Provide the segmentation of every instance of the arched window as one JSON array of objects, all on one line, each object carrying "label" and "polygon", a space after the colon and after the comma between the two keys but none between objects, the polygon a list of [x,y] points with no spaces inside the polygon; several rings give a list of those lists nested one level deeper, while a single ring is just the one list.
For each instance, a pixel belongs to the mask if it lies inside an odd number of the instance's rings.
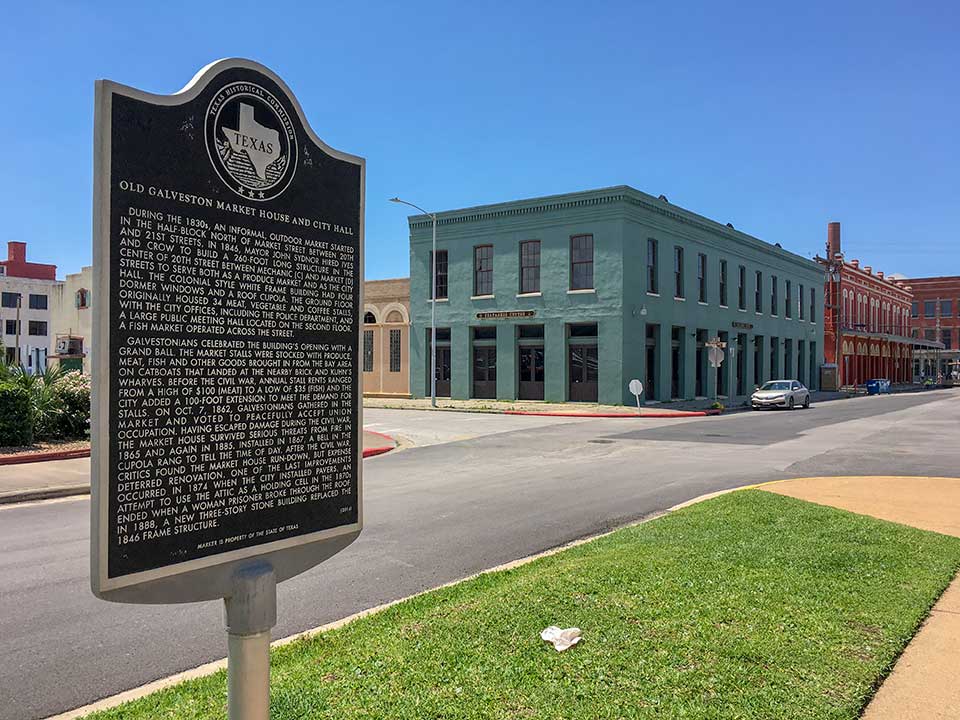
[{"label": "arched window", "polygon": [[367,311],[364,316],[364,324],[376,324],[377,322],[376,318],[373,312]]},{"label": "arched window", "polygon": [[387,323],[403,323],[403,317],[401,313],[397,310],[393,310],[387,314],[385,321]]},{"label": "arched window", "polygon": [[90,303],[90,291],[81,287],[75,294],[75,306],[79,309],[89,308]]}]

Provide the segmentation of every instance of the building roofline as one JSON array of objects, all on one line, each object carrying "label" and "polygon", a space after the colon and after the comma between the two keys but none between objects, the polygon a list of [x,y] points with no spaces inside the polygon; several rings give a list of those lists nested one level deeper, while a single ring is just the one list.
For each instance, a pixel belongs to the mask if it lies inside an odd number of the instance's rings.
[{"label": "building roofline", "polygon": [[408,275],[403,277],[387,278],[380,279],[376,279],[364,280],[365,283],[381,283],[392,282],[405,281],[409,282],[410,278]]},{"label": "building roofline", "polygon": [[[532,214],[577,207],[585,207],[626,202],[723,236],[757,245],[791,260],[816,265],[815,261],[797,254],[771,243],[671,203],[662,196],[658,198],[627,185],[618,185],[589,190],[509,201],[438,212],[436,214],[438,226],[481,221]],[[407,217],[410,230],[427,228],[432,225],[431,215],[416,214]]]},{"label": "building roofline", "polygon": [[914,277],[904,278],[899,281],[907,283],[923,282],[942,281],[960,282],[960,276],[934,276],[930,277]]}]

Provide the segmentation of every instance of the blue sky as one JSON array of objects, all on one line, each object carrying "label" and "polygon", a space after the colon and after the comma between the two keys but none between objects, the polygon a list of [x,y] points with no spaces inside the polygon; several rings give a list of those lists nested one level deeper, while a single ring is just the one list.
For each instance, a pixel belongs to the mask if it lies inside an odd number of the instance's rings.
[{"label": "blue sky", "polygon": [[385,199],[399,194],[429,209],[447,209],[626,183],[806,256],[823,251],[828,220],[842,222],[844,250],[877,269],[914,276],[960,273],[960,138],[960,49],[956,2],[667,3],[617,2],[406,3],[310,2],[141,3],[104,1],[95,3],[7,3],[0,38],[5,97],[0,122],[5,172],[0,173],[0,240],[27,240],[32,260],[57,263],[61,275],[90,262],[93,82],[104,77],[155,92],[175,92],[209,61],[226,56],[248,56],[273,68],[297,94],[314,128],[331,146],[367,157],[367,278],[393,277],[408,274],[406,211]]}]

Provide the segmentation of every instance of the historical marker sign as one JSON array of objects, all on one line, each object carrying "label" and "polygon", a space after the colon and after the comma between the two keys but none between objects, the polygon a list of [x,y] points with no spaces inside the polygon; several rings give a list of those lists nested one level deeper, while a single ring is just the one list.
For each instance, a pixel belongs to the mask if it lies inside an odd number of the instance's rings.
[{"label": "historical marker sign", "polygon": [[348,545],[362,527],[361,483],[360,312],[362,306],[364,160],[329,148],[312,132],[294,96],[274,73],[251,61],[227,60],[208,65],[180,94],[155,96],[105,80],[96,84],[95,259],[97,301],[93,418],[92,587],[99,597],[130,602],[173,602],[228,597],[232,574],[254,558],[269,561],[278,582],[306,569]]}]

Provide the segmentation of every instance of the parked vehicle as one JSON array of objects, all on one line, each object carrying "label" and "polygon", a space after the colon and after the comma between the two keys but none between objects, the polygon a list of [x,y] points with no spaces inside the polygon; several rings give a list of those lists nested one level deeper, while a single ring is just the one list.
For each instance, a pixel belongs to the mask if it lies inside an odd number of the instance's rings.
[{"label": "parked vehicle", "polygon": [[751,397],[751,404],[753,409],[770,408],[786,408],[792,410],[798,406],[805,408],[810,407],[810,392],[806,387],[796,380],[781,379],[769,381],[757,389]]}]

